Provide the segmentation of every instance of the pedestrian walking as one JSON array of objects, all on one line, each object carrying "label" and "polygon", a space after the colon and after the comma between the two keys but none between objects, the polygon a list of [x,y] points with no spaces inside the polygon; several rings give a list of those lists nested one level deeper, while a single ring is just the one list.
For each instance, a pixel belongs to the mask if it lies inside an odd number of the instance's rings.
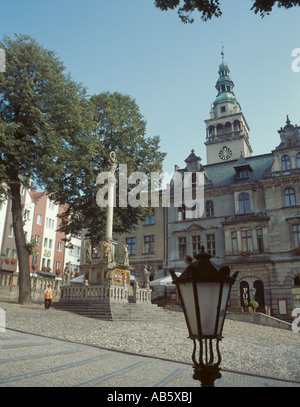
[{"label": "pedestrian walking", "polygon": [[45,309],[49,309],[51,305],[52,301],[52,289],[50,284],[49,283],[46,289],[44,294],[46,295],[44,295],[45,301]]}]

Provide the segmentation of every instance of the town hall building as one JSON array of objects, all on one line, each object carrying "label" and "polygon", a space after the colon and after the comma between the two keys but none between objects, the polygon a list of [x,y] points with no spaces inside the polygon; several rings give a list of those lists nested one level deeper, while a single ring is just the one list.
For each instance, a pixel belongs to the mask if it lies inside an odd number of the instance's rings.
[{"label": "town hall building", "polygon": [[155,211],[165,209],[164,223],[158,222],[154,231],[165,243],[163,264],[165,274],[171,268],[178,272],[184,271],[187,265],[184,260],[186,255],[192,256],[200,251],[202,244],[212,257],[212,261],[217,265],[227,265],[231,267],[231,272],[239,271],[238,279],[232,289],[230,304],[231,309],[248,309],[251,300],[256,300],[259,305],[258,310],[286,320],[291,320],[292,309],[300,307],[300,126],[293,125],[288,116],[283,127],[279,129],[278,143],[271,152],[261,155],[252,155],[248,124],[233,90],[234,85],[222,51],[222,60],[219,69],[219,77],[216,84],[217,95],[210,112],[210,118],[206,120],[206,148],[207,164],[202,166],[201,159],[193,149],[185,160],[186,166],[182,169],[176,166],[176,170],[183,176],[185,172],[202,172],[204,176],[204,212],[201,217],[188,219],[185,206],[175,207],[171,191],[171,208],[155,208]]},{"label": "town hall building", "polygon": [[217,265],[230,265],[232,272],[239,270],[237,283],[233,287],[230,302],[232,308],[237,307],[247,308],[251,300],[258,301],[259,310],[284,319],[290,319],[292,310],[300,305],[300,126],[293,125],[287,116],[285,126],[279,130],[278,145],[268,154],[253,156],[249,134],[249,127],[233,90],[234,85],[229,75],[229,69],[222,52],[222,61],[219,67],[219,76],[216,86],[218,93],[211,110],[210,117],[206,122],[206,139],[207,165],[201,165],[201,158],[192,151],[185,161],[187,166],[183,169],[178,169],[181,173],[192,172],[197,168],[204,173],[205,186],[204,199],[204,212],[201,218],[185,219],[185,208],[169,207],[167,231],[168,243],[168,255],[166,268],[173,268],[177,271],[183,271],[186,266],[184,259],[186,255],[197,254],[202,244]]}]

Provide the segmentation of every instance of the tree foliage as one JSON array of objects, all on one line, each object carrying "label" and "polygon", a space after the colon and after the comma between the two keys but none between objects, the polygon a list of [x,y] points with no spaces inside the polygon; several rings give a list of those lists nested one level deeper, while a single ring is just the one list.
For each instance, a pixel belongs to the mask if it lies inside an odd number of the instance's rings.
[{"label": "tree foliage", "polygon": [[[112,150],[116,153],[118,164],[126,164],[128,177],[133,171],[140,171],[148,175],[153,172],[162,170],[162,164],[165,154],[159,151],[159,137],[146,138],[146,123],[136,102],[132,97],[115,92],[106,92],[91,97],[91,107],[93,111],[93,131],[95,154],[91,162],[92,170],[86,175],[83,170],[79,180],[73,177],[69,177],[74,194],[70,199],[68,190],[65,198],[69,197],[66,215],[62,220],[62,230],[66,233],[88,229],[87,236],[95,243],[104,238],[106,217],[105,218],[106,209],[98,206],[96,202],[96,195],[99,188],[95,185],[97,176],[100,172],[109,170],[109,155]],[[128,231],[146,215],[147,209],[139,207],[135,208],[129,206],[121,208],[118,204],[118,195],[119,189],[117,184],[116,193],[117,191],[116,207],[114,211],[114,233],[120,233]],[[80,182],[80,190],[76,190],[75,185]],[[60,185],[60,190],[64,191],[65,185]],[[118,182],[118,168],[115,176]],[[59,199],[64,200],[63,194]]]},{"label": "tree foliage", "polygon": [[[155,6],[164,11],[177,9],[178,14],[181,20],[185,23],[193,23],[194,19],[190,16],[194,11],[199,12],[202,20],[206,21],[210,20],[214,17],[219,18],[222,14],[219,0],[155,0]],[[277,6],[280,8],[290,8],[300,5],[300,0],[254,0],[251,9],[256,14],[260,14],[261,17],[270,14],[274,7]]]},{"label": "tree foliage", "polygon": [[20,289],[19,303],[30,302],[29,251],[26,242],[23,229],[21,190],[22,185],[28,188],[32,180],[46,188],[56,182],[59,177],[67,178],[69,172],[80,171],[77,162],[79,152],[83,157],[92,155],[92,146],[90,132],[91,121],[90,116],[89,102],[83,88],[71,80],[70,76],[64,73],[64,67],[52,51],[45,50],[32,38],[22,35],[18,35],[13,39],[5,36],[0,44],[0,48],[5,49],[6,59],[6,69],[4,73],[0,73],[0,167],[1,195],[12,199],[12,214],[15,239],[19,263]]},{"label": "tree foliage", "polygon": [[[83,228],[88,230],[88,236],[95,242],[104,237],[105,223],[105,209],[99,208],[96,202],[97,187],[96,180],[98,173],[109,169],[109,154],[113,149],[117,154],[118,162],[128,166],[128,173],[138,170],[148,174],[152,171],[160,171],[165,154],[159,152],[159,137],[146,138],[146,124],[134,99],[116,92],[112,94],[107,92],[90,98],[83,87],[75,82],[65,72],[65,68],[53,52],[43,48],[32,38],[22,35],[17,35],[12,39],[5,35],[0,44],[6,55],[6,71],[0,75],[0,197],[12,199],[12,212],[14,232],[19,263],[19,302],[23,304],[30,301],[30,280],[29,263],[30,247],[26,241],[23,228],[23,210],[21,196],[21,186],[30,187],[32,182],[36,188],[43,188],[54,202],[65,205],[65,210],[59,228],[70,236],[78,234]],[[114,232],[127,231],[145,215],[145,208],[132,208],[129,204],[127,208],[116,208],[114,219]]]}]

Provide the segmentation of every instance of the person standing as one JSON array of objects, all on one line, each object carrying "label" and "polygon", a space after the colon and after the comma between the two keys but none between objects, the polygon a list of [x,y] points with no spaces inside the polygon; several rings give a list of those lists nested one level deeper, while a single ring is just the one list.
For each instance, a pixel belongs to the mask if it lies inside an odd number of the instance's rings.
[{"label": "person standing", "polygon": [[49,309],[51,305],[52,301],[52,289],[50,284],[48,284],[47,288],[46,288],[44,297],[45,299],[45,309]]}]

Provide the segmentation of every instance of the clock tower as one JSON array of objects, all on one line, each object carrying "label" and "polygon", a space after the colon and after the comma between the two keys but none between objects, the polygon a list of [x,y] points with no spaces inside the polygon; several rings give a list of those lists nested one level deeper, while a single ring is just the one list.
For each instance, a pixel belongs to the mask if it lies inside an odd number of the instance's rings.
[{"label": "clock tower", "polygon": [[222,49],[222,61],[219,67],[219,77],[216,86],[218,93],[216,98],[211,108],[210,119],[206,120],[206,141],[207,165],[229,160],[238,160],[242,153],[244,157],[251,156],[252,150],[249,141],[249,128],[233,90],[234,84],[229,75],[230,71],[227,64],[224,60],[224,53]]}]

